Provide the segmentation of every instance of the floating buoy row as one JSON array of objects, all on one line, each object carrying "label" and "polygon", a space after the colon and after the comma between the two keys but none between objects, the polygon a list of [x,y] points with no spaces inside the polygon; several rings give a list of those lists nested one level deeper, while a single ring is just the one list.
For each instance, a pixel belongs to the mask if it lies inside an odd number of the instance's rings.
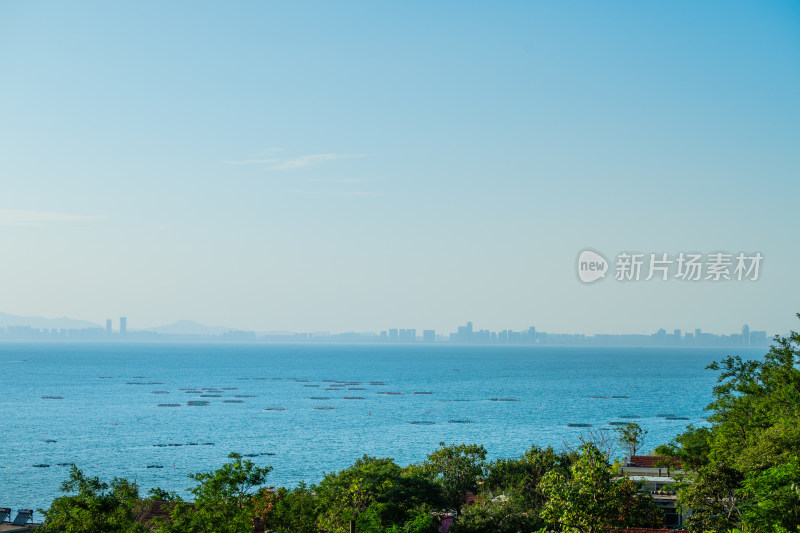
[{"label": "floating buoy row", "polygon": [[170,447],[191,446],[199,446],[197,445],[212,446],[216,444],[212,442],[204,442],[200,443],[192,442],[182,444],[184,443],[155,444],[151,445],[154,447]]}]

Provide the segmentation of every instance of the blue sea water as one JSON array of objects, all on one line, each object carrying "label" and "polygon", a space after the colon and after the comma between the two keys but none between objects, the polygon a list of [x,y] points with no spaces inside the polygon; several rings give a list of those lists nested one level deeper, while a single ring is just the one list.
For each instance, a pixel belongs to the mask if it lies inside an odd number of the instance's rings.
[{"label": "blue sea water", "polygon": [[[217,469],[231,452],[256,455],[252,461],[275,468],[268,478],[276,486],[318,482],[325,473],[345,468],[364,454],[393,458],[402,465],[421,461],[442,442],[484,444],[492,458],[518,456],[532,445],[561,447],[575,444],[587,428],[567,426],[578,422],[612,434],[609,422],[634,420],[648,431],[645,449],[668,441],[690,424],[703,424],[716,376],[704,366],[731,353],[758,359],[766,349],[413,345],[118,343],[0,343],[0,506],[47,508],[69,470],[57,463],[74,463],[87,473],[109,481],[114,475],[136,480],[144,490],[157,486],[182,493],[193,484],[186,474]],[[656,414],[671,414],[688,420],[669,420]],[[186,405],[190,402],[207,401],[208,405]]]}]

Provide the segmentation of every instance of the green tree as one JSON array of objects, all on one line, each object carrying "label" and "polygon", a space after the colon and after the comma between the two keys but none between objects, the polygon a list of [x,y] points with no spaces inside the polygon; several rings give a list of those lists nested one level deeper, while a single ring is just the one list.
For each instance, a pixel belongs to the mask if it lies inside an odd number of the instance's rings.
[{"label": "green tree", "polygon": [[425,475],[441,487],[445,505],[460,514],[461,508],[465,502],[467,492],[477,493],[478,484],[483,478],[487,469],[486,457],[487,451],[483,446],[474,444],[468,445],[464,444],[447,446],[444,442],[440,442],[440,448],[431,453],[422,466]]},{"label": "green tree", "polygon": [[648,432],[642,428],[636,423],[630,422],[623,426],[615,427],[619,439],[619,443],[628,455],[629,461],[632,456],[637,455],[637,452],[643,445],[645,437]]},{"label": "green tree", "polygon": [[742,522],[755,531],[771,532],[788,531],[800,531],[800,459],[794,457],[785,464],[769,468],[761,472],[749,474],[744,481],[740,492],[744,497],[745,501],[742,505]]},{"label": "green tree", "polygon": [[382,531],[396,525],[402,525],[411,520],[414,510],[440,504],[441,500],[439,487],[421,475],[417,468],[403,469],[388,458],[374,458],[365,455],[352,466],[337,473],[327,474],[316,488],[319,500],[318,527],[333,531],[346,531],[349,520],[356,520],[360,532]]},{"label": "green tree", "polygon": [[70,471],[68,479],[62,483],[60,490],[66,494],[55,499],[48,510],[39,510],[45,517],[43,525],[39,530],[43,533],[57,532],[78,533],[96,533],[115,532],[136,533],[146,531],[146,527],[136,521],[147,508],[147,503],[139,497],[137,486],[124,479],[115,478],[110,484],[103,482],[97,477],[88,477],[74,465]]},{"label": "green tree", "polygon": [[541,517],[551,525],[565,530],[583,533],[596,533],[607,527],[658,527],[662,524],[663,516],[657,508],[649,495],[637,492],[635,485],[628,480],[614,481],[611,466],[603,453],[592,442],[580,447],[578,458],[566,474],[560,469],[552,469],[542,479],[540,489],[547,499],[542,508]]},{"label": "green tree", "polygon": [[542,509],[541,515],[548,522],[570,531],[593,533],[601,530],[603,526],[610,525],[614,517],[614,486],[608,461],[594,444],[589,443],[580,448],[578,459],[572,466],[568,475],[558,470],[553,470],[547,473],[542,480],[540,487],[547,499]]},{"label": "green tree", "polygon": [[310,487],[301,482],[299,486],[292,490],[281,488],[265,499],[263,509],[261,513],[266,528],[278,531],[290,531],[294,533],[317,533],[318,504],[317,498]]},{"label": "green tree", "polygon": [[695,529],[720,529],[741,528],[747,531],[774,531],[765,525],[795,524],[792,502],[794,466],[800,457],[800,334],[792,331],[787,337],[775,337],[773,345],[762,360],[747,361],[738,356],[730,356],[707,367],[719,373],[713,401],[707,408],[711,413],[709,428],[690,428],[668,445],[658,449],[683,460],[694,472],[678,491],[681,504],[693,511],[686,524]]},{"label": "green tree", "polygon": [[265,506],[264,501],[270,497],[264,484],[271,467],[259,467],[249,460],[243,460],[239,454],[232,453],[228,456],[231,460],[215,471],[188,475],[199,484],[189,490],[194,497],[194,503],[176,503],[168,521],[164,520],[159,523],[158,531],[165,533],[180,532],[205,533],[235,533],[251,531],[257,510]]}]

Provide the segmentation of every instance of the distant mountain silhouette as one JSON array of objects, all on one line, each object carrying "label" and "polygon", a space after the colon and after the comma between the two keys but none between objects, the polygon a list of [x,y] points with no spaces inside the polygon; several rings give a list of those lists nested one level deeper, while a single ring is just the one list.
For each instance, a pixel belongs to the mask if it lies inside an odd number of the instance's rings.
[{"label": "distant mountain silhouette", "polygon": [[186,335],[218,335],[230,331],[236,331],[235,328],[216,326],[209,326],[190,320],[181,320],[168,325],[151,328],[148,328],[144,331],[152,331],[161,334]]},{"label": "distant mountain silhouette", "polygon": [[28,326],[38,329],[81,329],[102,327],[101,325],[89,321],[73,319],[65,317],[57,318],[31,317],[18,316],[0,312],[0,327],[9,326]]}]

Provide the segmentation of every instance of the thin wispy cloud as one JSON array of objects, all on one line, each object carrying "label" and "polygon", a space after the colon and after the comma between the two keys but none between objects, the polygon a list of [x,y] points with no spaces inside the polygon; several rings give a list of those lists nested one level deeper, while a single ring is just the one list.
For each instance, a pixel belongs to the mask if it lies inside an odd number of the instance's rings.
[{"label": "thin wispy cloud", "polygon": [[225,164],[234,165],[242,165],[265,164],[274,164],[279,163],[282,161],[279,159],[270,158],[272,159],[252,159],[233,161],[224,161]]},{"label": "thin wispy cloud", "polygon": [[339,196],[342,197],[372,197],[383,196],[383,193],[372,191],[335,191],[325,190],[303,189],[293,189],[288,191],[295,194],[310,195]]},{"label": "thin wispy cloud", "polygon": [[328,153],[310,154],[294,157],[286,158],[262,157],[265,155],[272,154],[280,149],[270,149],[254,158],[241,160],[232,160],[224,161],[225,164],[234,165],[265,165],[270,170],[288,170],[312,167],[321,165],[332,161],[348,159],[363,158],[368,154]]},{"label": "thin wispy cloud", "polygon": [[284,170],[316,166],[328,162],[336,160],[359,158],[363,158],[367,154],[354,154],[332,153],[324,153],[320,154],[313,154],[301,156],[284,160],[279,164],[271,167],[272,170]]},{"label": "thin wispy cloud", "polygon": [[0,225],[5,226],[25,226],[32,227],[43,226],[48,224],[93,221],[103,220],[104,216],[94,215],[84,215],[69,213],[13,209],[0,209]]}]

